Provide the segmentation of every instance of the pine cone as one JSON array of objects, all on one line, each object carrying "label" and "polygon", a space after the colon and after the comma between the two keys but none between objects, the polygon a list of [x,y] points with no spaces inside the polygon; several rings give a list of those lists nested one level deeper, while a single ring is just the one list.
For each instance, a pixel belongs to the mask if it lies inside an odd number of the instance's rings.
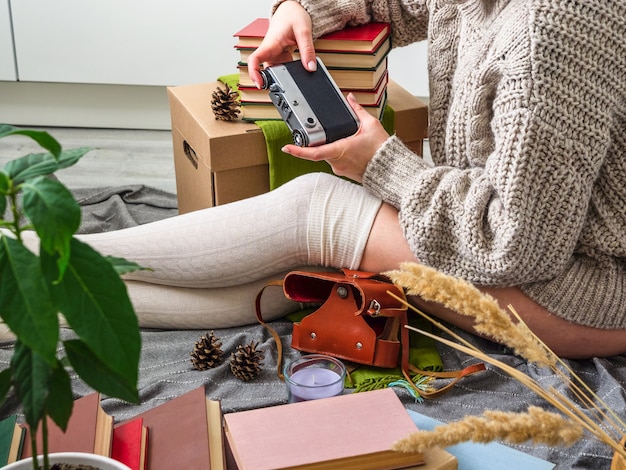
[{"label": "pine cone", "polygon": [[230,361],[230,367],[234,376],[244,381],[249,381],[257,377],[261,371],[262,361],[265,358],[263,352],[256,349],[258,344],[253,341],[246,346],[238,345],[235,352],[231,354]]},{"label": "pine cone", "polygon": [[194,349],[190,354],[193,367],[198,370],[206,370],[214,367],[222,361],[223,352],[221,348],[221,341],[215,336],[213,330],[211,333],[201,337],[200,340],[195,343]]},{"label": "pine cone", "polygon": [[237,91],[233,90],[227,85],[225,89],[219,86],[216,89],[212,94],[211,106],[216,119],[227,121],[235,120],[240,112],[239,105],[239,99]]}]

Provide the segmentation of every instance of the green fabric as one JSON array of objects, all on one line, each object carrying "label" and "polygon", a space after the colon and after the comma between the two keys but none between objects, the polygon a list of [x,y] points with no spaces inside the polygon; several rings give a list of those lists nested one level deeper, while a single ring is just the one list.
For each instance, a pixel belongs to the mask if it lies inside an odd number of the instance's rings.
[{"label": "green fabric", "polygon": [[[261,120],[255,122],[263,131],[266,144],[269,166],[269,185],[271,190],[276,188],[296,177],[307,173],[316,172],[333,173],[330,166],[326,161],[314,162],[300,159],[284,153],[280,150],[285,144],[293,143],[291,133],[285,123],[281,120]],[[381,122],[389,134],[393,134],[395,119],[395,113],[390,106],[386,105]],[[220,76],[218,80],[226,84],[232,89],[238,90],[239,74],[234,74]]]},{"label": "green fabric", "polygon": [[[274,189],[298,176],[308,173],[317,172],[321,172],[332,173],[332,169],[328,163],[324,161],[316,162],[300,159],[287,154],[281,151],[282,147],[287,144],[293,143],[292,136],[287,126],[283,121],[271,120],[254,121],[263,131],[267,149],[269,168],[270,190]],[[394,128],[394,111],[387,105],[383,114],[382,123],[388,133],[392,133]]]},{"label": "green fabric", "polygon": [[[346,387],[353,388],[358,392],[388,387],[391,383],[403,381],[404,377],[400,368],[386,369],[376,367],[361,365],[351,373],[351,377],[352,383],[346,380]],[[443,370],[443,364],[434,340],[410,330],[409,339],[409,362],[414,366],[424,371],[437,372]],[[409,324],[425,331],[432,332],[432,326],[426,319],[410,317]],[[421,381],[422,377],[418,375],[414,377],[414,381]]]},{"label": "green fabric", "polygon": [[321,172],[332,173],[332,169],[328,163],[324,161],[317,162],[300,159],[284,153],[280,150],[284,145],[293,143],[292,135],[286,124],[282,121],[262,120],[264,121],[254,121],[263,131],[266,144],[269,166],[269,181],[270,191],[293,179],[298,176],[308,173],[317,172]]},{"label": "green fabric", "polygon": [[238,90],[239,76],[238,72],[234,74],[225,75],[218,77],[218,81],[219,81],[227,85],[232,89],[234,90]]},{"label": "green fabric", "polygon": [[[356,392],[365,391],[384,388],[392,384],[405,381],[400,367],[389,369],[355,364],[356,368],[351,372],[344,385],[348,388],[354,388]],[[436,341],[410,330],[409,335],[409,363],[421,370],[433,372],[443,371],[443,362],[436,346]],[[433,332],[431,323],[420,317],[412,317],[408,318],[410,325],[427,332]],[[305,316],[314,312],[316,308],[311,308],[295,312],[287,316],[290,321],[299,323]],[[423,376],[416,375],[413,379],[417,383],[423,383]]]}]

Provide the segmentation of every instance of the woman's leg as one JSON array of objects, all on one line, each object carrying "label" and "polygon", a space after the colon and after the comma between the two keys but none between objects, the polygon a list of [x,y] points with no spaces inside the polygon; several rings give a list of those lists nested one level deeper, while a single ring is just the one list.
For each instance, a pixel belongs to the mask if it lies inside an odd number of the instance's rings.
[{"label": "woman's leg", "polygon": [[[600,329],[573,323],[552,314],[536,303],[515,287],[509,288],[481,288],[495,298],[505,311],[508,305],[512,305],[532,331],[559,356],[573,358],[604,357],[626,353],[626,330],[612,330]],[[391,206],[383,204],[375,221],[363,255],[361,269],[378,272],[396,269],[402,261],[417,261],[409,248],[397,219],[397,211]],[[429,314],[474,333],[472,319],[445,308],[438,304],[427,302],[414,296],[410,301]]]},{"label": "woman's leg", "polygon": [[76,236],[103,254],[126,258],[152,270],[132,273],[125,278],[172,286],[195,288],[211,288],[240,285],[263,279],[300,266],[358,267],[369,232],[381,202],[359,186],[324,173],[304,175],[266,194],[228,204],[194,212],[131,228],[109,232]]},{"label": "woman's leg", "polygon": [[[558,355],[565,358],[576,359],[595,357],[607,357],[626,353],[626,330],[613,330],[596,328],[574,323],[553,314],[548,311],[528,297],[519,288],[482,288],[481,290],[489,294],[497,300],[501,307],[505,310],[507,305],[512,305],[531,330],[551,349]],[[462,316],[437,304],[429,303],[414,297],[411,301],[417,306],[432,315],[456,325],[468,331],[473,331],[473,322],[467,317]]]},{"label": "woman's leg", "polygon": [[[254,298],[267,280],[282,278],[287,271],[295,269],[323,269],[327,267],[358,268],[372,223],[382,202],[359,186],[327,174],[309,174],[292,181],[264,195],[127,229],[102,233],[76,236],[103,254],[126,258],[153,270],[136,272],[125,276],[130,297],[142,326],[162,328],[214,328],[255,323]],[[269,288],[263,295],[263,314],[265,319],[274,319],[294,310],[298,305],[286,300],[280,288]]]}]

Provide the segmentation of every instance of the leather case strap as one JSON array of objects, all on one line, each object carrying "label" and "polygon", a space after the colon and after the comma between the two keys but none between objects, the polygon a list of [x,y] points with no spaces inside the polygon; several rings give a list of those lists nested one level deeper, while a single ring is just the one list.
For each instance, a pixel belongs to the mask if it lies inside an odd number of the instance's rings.
[{"label": "leather case strap", "polygon": [[[261,310],[261,298],[265,288],[272,286],[282,286],[286,297],[297,302],[323,304],[315,311],[293,325],[292,347],[301,351],[327,354],[347,361],[387,368],[400,367],[406,380],[421,395],[428,398],[440,396],[451,388],[462,378],[484,370],[485,364],[475,364],[461,370],[442,372],[425,371],[415,368],[409,361],[409,335],[406,305],[390,295],[389,291],[401,299],[406,299],[404,292],[385,278],[374,273],[350,270],[343,270],[339,272],[322,272],[292,271],[282,280],[269,281],[256,297],[256,313],[258,321],[270,331],[277,345],[278,375],[283,380],[282,365],[282,343],[278,333],[263,320]],[[437,378],[452,379],[446,386],[431,391],[418,390],[411,378],[411,373]]]}]

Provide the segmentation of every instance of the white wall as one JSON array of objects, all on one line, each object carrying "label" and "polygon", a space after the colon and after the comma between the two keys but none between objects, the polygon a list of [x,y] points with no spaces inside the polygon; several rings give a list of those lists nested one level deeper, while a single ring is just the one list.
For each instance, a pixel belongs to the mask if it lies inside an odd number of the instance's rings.
[{"label": "white wall", "polygon": [[422,42],[403,47],[392,50],[389,57],[389,69],[391,78],[416,96],[425,97],[429,96],[427,61],[427,46],[426,42]]},{"label": "white wall", "polygon": [[0,0],[0,80],[16,80],[17,78],[15,67],[12,35],[10,14],[9,5],[9,0]]},{"label": "white wall", "polygon": [[233,47],[235,40],[232,35],[250,18],[269,15],[269,3],[265,0],[238,0],[235,8],[233,2],[222,4],[204,0],[13,0],[12,13],[19,79],[23,81],[37,82],[164,86],[198,83],[215,80],[219,75],[236,71],[237,54]]},{"label": "white wall", "polygon": [[[11,4],[12,22],[17,60],[17,82],[12,50],[9,0],[0,0],[0,121],[23,125],[72,125],[122,127],[167,128],[169,124],[169,108],[164,87],[215,81],[219,76],[236,72],[237,55],[233,34],[255,18],[269,16],[270,0],[239,0],[221,5],[211,0],[71,0],[13,0]],[[391,51],[389,65],[390,77],[412,93],[419,96],[428,96],[425,45],[418,44]]]}]

